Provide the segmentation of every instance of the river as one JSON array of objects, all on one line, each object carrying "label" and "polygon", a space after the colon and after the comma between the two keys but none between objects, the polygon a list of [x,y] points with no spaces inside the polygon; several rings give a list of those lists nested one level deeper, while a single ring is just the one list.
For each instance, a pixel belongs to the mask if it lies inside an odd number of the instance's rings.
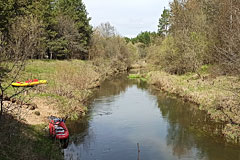
[{"label": "river", "polygon": [[64,159],[67,160],[190,160],[194,159],[199,160],[240,160],[240,147],[226,142],[219,133],[220,130],[223,125],[212,122],[206,113],[199,111],[195,105],[188,103],[159,91],[152,89],[142,82],[137,80],[130,80],[124,75],[111,80],[106,81],[102,84],[100,89],[95,94],[89,107],[89,114],[85,119],[67,123],[71,134],[71,139],[68,148],[64,150]]}]

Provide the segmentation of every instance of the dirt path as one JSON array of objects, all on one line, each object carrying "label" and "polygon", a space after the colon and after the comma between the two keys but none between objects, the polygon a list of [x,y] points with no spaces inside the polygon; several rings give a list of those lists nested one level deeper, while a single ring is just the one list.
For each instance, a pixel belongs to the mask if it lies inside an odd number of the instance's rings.
[{"label": "dirt path", "polygon": [[27,109],[29,112],[24,118],[28,124],[29,124],[33,125],[46,123],[48,120],[48,118],[47,117],[52,115],[59,116],[59,113],[56,107],[56,104],[51,104],[46,100],[38,98],[35,98],[33,101],[34,104],[38,104],[37,105],[36,109],[32,110],[30,110],[30,108]]},{"label": "dirt path", "polygon": [[4,101],[5,108],[7,113],[14,116],[15,117],[17,117],[17,119],[21,119],[26,123],[32,125],[43,124],[47,124],[48,120],[48,116],[54,115],[55,116],[60,116],[59,112],[56,106],[58,105],[51,102],[50,103],[47,99],[35,98],[34,98],[31,103],[32,104],[21,105],[17,104],[17,102],[8,101]]}]

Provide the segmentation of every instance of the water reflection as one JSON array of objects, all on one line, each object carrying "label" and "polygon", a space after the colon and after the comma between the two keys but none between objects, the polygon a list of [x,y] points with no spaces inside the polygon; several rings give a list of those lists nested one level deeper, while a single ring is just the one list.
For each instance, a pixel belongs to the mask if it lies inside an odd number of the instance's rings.
[{"label": "water reflection", "polygon": [[201,111],[198,110],[196,106],[184,103],[180,100],[166,97],[162,94],[158,96],[158,106],[161,111],[163,117],[167,118],[169,125],[168,124],[167,145],[172,147],[173,155],[175,155],[180,159],[188,155],[194,154],[194,151],[197,155],[198,159],[214,159],[218,160],[235,159],[240,159],[239,146],[234,146],[227,144],[219,134],[221,133],[220,131],[224,126],[220,123],[217,124],[210,120],[209,116]]},{"label": "water reflection", "polygon": [[69,125],[69,129],[73,136],[68,148],[64,151],[65,159],[73,159],[90,160],[94,159],[105,160],[132,160],[138,158],[137,143],[140,143],[140,159],[149,160],[189,159],[230,160],[240,159],[240,147],[228,144],[219,136],[215,136],[221,128],[223,124],[217,124],[210,121],[208,115],[198,110],[196,106],[183,102],[179,99],[173,98],[158,92],[152,91],[146,89],[146,84],[140,81],[128,80],[125,76],[104,83],[96,94],[90,106],[90,110],[89,117],[81,121],[71,122]]}]

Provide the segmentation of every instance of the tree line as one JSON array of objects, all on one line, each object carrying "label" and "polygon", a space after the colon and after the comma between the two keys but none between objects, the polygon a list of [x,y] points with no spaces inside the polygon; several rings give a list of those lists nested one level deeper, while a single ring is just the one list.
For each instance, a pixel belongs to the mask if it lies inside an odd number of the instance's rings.
[{"label": "tree line", "polygon": [[196,72],[204,65],[212,66],[212,68],[220,74],[235,74],[240,72],[240,51],[239,53],[240,46],[239,40],[240,34],[239,23],[240,25],[240,1],[236,0],[175,0],[169,4],[171,5],[169,9],[165,8],[159,20],[158,31],[156,32],[141,32],[136,38],[128,39],[127,40],[133,43],[139,42],[144,44],[148,61],[171,73],[178,74],[182,74],[188,72]]},{"label": "tree line", "polygon": [[22,53],[26,52],[29,58],[35,58],[39,59],[43,58],[56,59],[63,59],[76,58],[85,59],[88,55],[88,47],[90,42],[90,38],[93,31],[92,27],[89,23],[90,19],[82,0],[20,0],[16,1],[8,0],[0,0],[0,45],[1,53],[5,52],[9,55],[19,55],[18,52]]},{"label": "tree line", "polygon": [[89,23],[90,19],[87,12],[86,8],[82,0],[6,0],[0,0],[0,120],[4,110],[3,100],[7,96],[12,98],[25,92],[25,88],[18,89],[15,94],[8,95],[7,91],[13,82],[18,81],[21,76],[21,71],[24,70],[29,59],[71,59],[92,60],[88,63],[93,63],[97,70],[101,66],[105,66],[107,74],[107,68],[118,70],[124,70],[130,65],[130,61],[134,59],[130,50],[132,46],[127,45],[124,39],[118,35],[114,27],[109,24],[111,23],[104,23],[94,29]]}]

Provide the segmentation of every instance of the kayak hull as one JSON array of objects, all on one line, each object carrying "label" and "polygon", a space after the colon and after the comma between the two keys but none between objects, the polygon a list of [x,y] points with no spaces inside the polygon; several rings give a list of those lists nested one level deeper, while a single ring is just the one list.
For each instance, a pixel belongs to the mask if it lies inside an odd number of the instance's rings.
[{"label": "kayak hull", "polygon": [[37,80],[39,81],[27,82],[18,82],[12,83],[12,86],[17,87],[30,87],[35,86],[41,84],[47,84],[47,80]]},{"label": "kayak hull", "polygon": [[57,139],[68,139],[69,137],[69,132],[64,122],[56,123],[51,123],[50,121],[49,126],[49,132],[51,136]]}]

